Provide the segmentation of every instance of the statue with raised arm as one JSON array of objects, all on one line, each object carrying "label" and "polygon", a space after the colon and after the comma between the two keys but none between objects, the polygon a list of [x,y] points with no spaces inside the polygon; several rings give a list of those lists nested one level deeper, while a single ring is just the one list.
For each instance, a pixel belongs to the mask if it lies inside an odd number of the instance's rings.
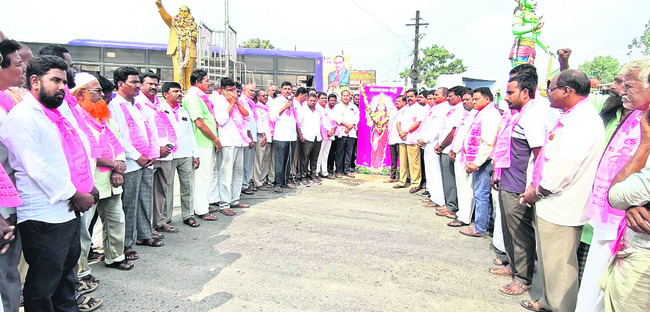
[{"label": "statue with raised arm", "polygon": [[543,24],[542,17],[538,17],[535,12],[537,5],[537,0],[514,0],[519,3],[513,14],[514,18],[512,28],[512,32],[515,37],[514,43],[511,49],[509,57],[512,67],[525,63],[534,64],[534,60],[536,55],[535,50],[536,45],[540,47],[546,52],[552,55],[548,47],[543,44],[538,40]]},{"label": "statue with raised arm", "polygon": [[169,15],[163,6],[161,0],[156,0],[156,5],[162,18],[169,28],[170,32],[167,52],[166,54],[172,57],[174,81],[178,82],[183,88],[183,90],[188,90],[190,86],[190,76],[193,71],[197,54],[196,49],[196,44],[198,32],[198,28],[187,6],[181,6],[177,15],[173,17]]}]

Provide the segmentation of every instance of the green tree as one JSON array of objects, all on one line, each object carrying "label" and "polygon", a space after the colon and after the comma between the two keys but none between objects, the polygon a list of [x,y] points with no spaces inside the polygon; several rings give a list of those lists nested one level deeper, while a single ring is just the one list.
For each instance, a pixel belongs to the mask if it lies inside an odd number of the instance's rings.
[{"label": "green tree", "polygon": [[587,61],[583,64],[579,66],[579,69],[590,77],[595,77],[599,79],[603,83],[612,83],[619,70],[620,65],[618,60],[609,54],[608,56],[599,56],[595,57],[592,61]]},{"label": "green tree", "polygon": [[644,55],[650,55],[650,21],[645,24],[645,28],[642,35],[633,39],[631,44],[627,45],[629,50],[628,55],[632,53],[633,49],[641,49],[641,53]]},{"label": "green tree", "polygon": [[247,48],[268,49],[275,49],[275,45],[271,44],[269,40],[261,40],[258,38],[253,38],[241,44],[240,47]]},{"label": "green tree", "polygon": [[[421,49],[420,59],[418,69],[418,81],[425,84],[430,87],[435,86],[438,77],[443,74],[454,74],[466,72],[467,68],[461,59],[456,59],[455,55],[442,46],[434,44],[433,46]],[[412,70],[411,68],[406,68],[400,75],[401,79],[407,77]]]}]

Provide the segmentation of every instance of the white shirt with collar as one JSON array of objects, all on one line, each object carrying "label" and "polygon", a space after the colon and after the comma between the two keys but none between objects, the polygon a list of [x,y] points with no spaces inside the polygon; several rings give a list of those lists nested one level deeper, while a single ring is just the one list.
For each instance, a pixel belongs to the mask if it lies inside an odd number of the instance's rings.
[{"label": "white shirt with collar", "polygon": [[0,128],[0,138],[9,149],[9,163],[15,171],[16,187],[24,204],[17,208],[18,223],[31,220],[57,224],[69,221],[76,217],[74,212],[68,211],[69,199],[76,193],[76,189],[72,182],[68,165],[62,146],[59,131],[54,123],[46,116],[40,103],[35,99],[31,93],[27,92],[24,97],[24,101],[13,108]]},{"label": "white shirt with collar", "polygon": [[214,106],[214,112],[216,120],[218,124],[218,131],[219,139],[222,145],[222,146],[239,147],[249,146],[243,139],[237,127],[231,117],[232,114],[234,114],[234,110],[238,110],[237,106],[233,106],[233,111],[229,113],[228,108],[230,104],[224,95],[218,94],[217,92],[213,92],[210,99]]},{"label": "white shirt with collar", "polygon": [[[404,112],[397,121],[400,125],[400,129],[407,132],[406,139],[404,140],[404,144],[412,145],[417,143],[417,140],[420,136],[420,132],[419,130],[423,127],[422,122],[427,112],[428,106],[422,106],[416,102],[416,103],[403,107]],[[421,122],[418,128],[411,132],[407,131],[417,122]]]},{"label": "white shirt with collar", "polygon": [[548,140],[543,148],[545,158],[549,160],[544,165],[539,185],[552,193],[537,201],[536,206],[537,216],[546,221],[557,225],[568,226],[577,226],[584,225],[587,221],[585,214],[587,203],[591,196],[591,192],[597,169],[604,148],[605,132],[602,120],[589,101],[586,98],[580,102],[567,114],[560,119],[561,126],[551,133],[549,133]]},{"label": "white shirt with collar", "polygon": [[[155,128],[155,122],[151,116],[147,114],[142,114],[140,110],[134,104],[129,102],[118,94],[117,94],[108,105],[112,117],[116,122],[118,126],[120,134],[120,142],[125,149],[126,159],[126,169],[125,173],[133,172],[142,168],[136,161],[142,156],[131,143],[129,130],[124,113],[120,107],[120,103],[124,103],[128,111],[137,125],[143,138],[147,140],[146,130],[144,120],[147,119],[153,133],[154,139],[156,138],[157,132]],[[160,146],[157,142],[153,142],[156,146]]]},{"label": "white shirt with collar", "polygon": [[339,137],[346,137],[357,138],[357,127],[359,120],[360,114],[359,110],[356,105],[351,102],[346,105],[342,102],[337,103],[333,110],[334,119],[338,124],[345,123],[352,124],[355,126],[347,133],[345,132],[347,128],[341,124],[338,128],[339,133],[336,135]]},{"label": "white shirt with collar", "polygon": [[[154,121],[153,125],[150,123],[154,129],[153,130],[157,141],[160,146],[164,146],[168,144],[172,144],[167,133],[163,133],[158,131],[155,121],[156,116],[157,112],[146,104],[147,103],[152,104],[148,97],[147,98],[141,90],[139,95],[135,97],[135,101],[141,105],[142,109],[142,113],[147,115],[147,118]],[[171,161],[173,158],[171,154],[164,158],[159,158],[156,160],[165,161]],[[156,105],[160,105],[159,99],[156,96],[154,99]]]},{"label": "white shirt with collar", "polygon": [[167,102],[161,102],[161,107],[163,111],[167,116],[176,134],[177,138],[175,146],[176,150],[171,152],[171,157],[174,159],[184,158],[188,157],[199,158],[198,148],[193,130],[193,123],[187,111],[179,103],[175,115],[174,110]]},{"label": "white shirt with collar", "polygon": [[240,102],[248,112],[250,116],[244,117],[245,123],[246,121],[247,128],[251,133],[252,138],[253,142],[257,142],[258,128],[257,123],[258,121],[254,119],[254,114],[253,110],[255,109],[255,104],[252,99],[249,99],[246,95],[242,95],[239,100]]},{"label": "white shirt with collar", "polygon": [[302,110],[301,114],[302,118],[300,123],[301,131],[302,136],[304,137],[306,141],[315,142],[322,141],[321,128],[325,126],[323,123],[324,116],[324,110],[318,110],[317,106],[313,111],[307,107]]},{"label": "white shirt with collar", "polygon": [[453,138],[451,146],[454,153],[458,155],[462,149],[465,139],[466,135],[467,135],[476,115],[479,111],[475,109],[473,109],[468,112],[466,110],[466,115],[461,121],[457,130],[454,134],[454,138]]},{"label": "white shirt with collar", "polygon": [[[440,133],[438,139],[437,143],[442,145],[442,143],[445,139],[452,131],[455,127],[457,130],[461,122],[467,113],[462,104],[462,101],[454,105],[449,104],[449,108],[445,116],[442,116],[443,119]],[[451,143],[448,146],[444,148],[442,152],[447,155],[451,150]]]},{"label": "white shirt with collar", "polygon": [[416,132],[419,137],[429,148],[433,148],[438,142],[446,114],[450,109],[450,105],[446,101],[434,105],[433,107],[425,106],[423,108],[428,108],[428,112],[425,115],[419,128]]},{"label": "white shirt with collar", "polygon": [[389,137],[388,141],[389,145],[402,144],[405,142],[400,138],[396,127],[397,123],[406,110],[407,106],[403,106],[401,109],[397,109],[397,107],[394,107],[388,110],[390,118],[388,123]]},{"label": "white shirt with collar", "polygon": [[280,110],[284,107],[288,100],[282,94],[268,103],[269,107],[270,117],[275,123],[275,127],[273,140],[280,141],[297,141],[297,132],[296,128],[298,122],[291,111],[291,109],[286,109],[280,116]]},{"label": "white shirt with collar", "polygon": [[258,101],[254,109],[258,115],[257,126],[258,134],[266,134],[267,142],[270,143],[272,142],[272,138],[271,131],[272,127],[270,119],[270,111],[266,110],[257,106],[266,106],[267,110],[269,108],[267,104],[264,104]]}]

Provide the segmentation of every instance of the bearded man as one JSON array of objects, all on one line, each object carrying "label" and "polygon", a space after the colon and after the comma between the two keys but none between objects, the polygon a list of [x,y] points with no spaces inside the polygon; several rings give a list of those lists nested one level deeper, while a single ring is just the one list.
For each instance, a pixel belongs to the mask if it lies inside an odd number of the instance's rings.
[{"label": "bearded man", "polygon": [[193,71],[196,58],[196,50],[197,32],[198,28],[187,6],[181,6],[177,15],[172,18],[164,8],[161,0],[157,0],[156,5],[162,18],[170,29],[168,48],[166,54],[172,57],[174,72],[174,81],[178,82],[183,86],[183,90],[188,90],[191,85],[189,78]]},{"label": "bearded man", "polygon": [[83,115],[91,130],[100,144],[102,151],[101,157],[97,159],[97,167],[94,174],[95,180],[95,186],[99,191],[99,201],[84,214],[81,219],[81,247],[82,251],[79,260],[80,271],[77,276],[81,280],[90,275],[90,269],[87,256],[91,243],[91,236],[89,232],[89,225],[96,209],[101,219],[103,226],[103,243],[105,254],[104,260],[106,267],[124,270],[129,270],[133,268],[133,263],[125,258],[124,251],[124,243],[125,219],[121,200],[123,177],[126,168],[124,148],[119,142],[120,135],[117,124],[111,117],[111,113],[103,99],[103,91],[97,78],[90,74],[81,72],[75,75],[75,87],[71,91],[79,104],[87,114]]}]

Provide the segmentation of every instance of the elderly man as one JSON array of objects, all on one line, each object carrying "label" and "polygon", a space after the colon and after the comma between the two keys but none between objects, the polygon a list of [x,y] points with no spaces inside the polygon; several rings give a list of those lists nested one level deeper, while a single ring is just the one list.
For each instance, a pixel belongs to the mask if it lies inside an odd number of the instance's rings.
[{"label": "elderly man", "polygon": [[124,179],[122,200],[125,217],[125,231],[124,250],[127,260],[136,260],[140,257],[132,247],[134,244],[155,247],[160,247],[164,245],[162,240],[153,236],[151,219],[152,199],[152,191],[153,163],[160,155],[160,146],[155,138],[156,129],[155,122],[151,116],[143,111],[143,106],[134,99],[139,93],[141,85],[138,71],[131,67],[120,67],[114,71],[114,81],[117,86],[117,93],[114,99],[108,105],[111,114],[118,126],[121,143],[125,150],[126,156],[126,168]]},{"label": "elderly man", "polygon": [[583,225],[588,221],[584,214],[591,192],[585,191],[591,189],[602,152],[605,135],[602,120],[587,98],[590,91],[590,82],[585,74],[577,70],[565,70],[551,80],[547,91],[552,107],[560,109],[564,112],[549,133],[535,162],[531,184],[521,196],[521,201],[530,204],[535,203],[537,252],[542,280],[545,289],[542,298],[538,300],[528,300],[521,303],[525,308],[534,310],[549,309],[553,311],[575,311],[578,288],[577,250]]},{"label": "elderly man", "polygon": [[214,105],[214,113],[219,126],[218,131],[222,146],[222,150],[217,156],[216,166],[219,167],[218,183],[219,187],[219,193],[221,201],[218,212],[228,216],[234,216],[236,213],[231,208],[247,208],[251,206],[239,201],[242,187],[242,183],[244,171],[243,165],[244,149],[254,147],[254,144],[249,135],[246,121],[249,117],[249,113],[237,96],[235,88],[235,82],[231,79],[226,77],[221,79],[222,94],[214,93],[211,95],[210,100]]},{"label": "elderly man", "polygon": [[[583,277],[580,287],[576,311],[602,311],[604,302],[599,279],[606,270],[612,254],[616,251],[612,249],[619,233],[618,228],[626,213],[610,205],[607,199],[607,191],[612,186],[614,179],[618,183],[642,168],[630,168],[635,164],[642,165],[643,161],[636,160],[648,154],[638,145],[643,144],[644,138],[642,134],[643,113],[647,110],[650,104],[650,89],[648,81],[648,76],[650,72],[650,55],[628,63],[620,70],[624,80],[623,88],[617,91],[622,96],[623,104],[623,109],[621,113],[621,121],[608,141],[605,151],[601,158],[592,190],[592,195],[587,205],[586,215],[591,220],[587,223],[593,227],[593,235],[588,254]],[[632,178],[625,183],[621,183],[611,188],[614,192],[610,191],[610,198],[622,199],[621,194],[632,194],[635,188],[629,182],[636,178]],[[611,299],[623,293],[624,285],[618,285],[622,287],[616,290],[610,288],[609,300],[612,307]],[[640,206],[642,203],[624,201],[626,209],[632,206]],[[631,305],[627,308],[615,309],[622,311],[631,311],[642,306]],[[631,186],[624,189],[620,189],[625,185]],[[644,177],[641,173],[636,177]],[[630,162],[634,155],[635,160]]]},{"label": "elderly man", "polygon": [[151,72],[140,74],[140,80],[142,84],[139,95],[134,100],[141,105],[143,113],[146,114],[155,121],[156,140],[160,146],[160,157],[153,162],[153,199],[152,220],[155,233],[159,232],[176,233],[178,230],[166,223],[165,211],[166,207],[166,195],[168,191],[167,187],[171,174],[172,148],[177,142],[177,137],[174,129],[168,116],[164,111],[158,98],[159,83],[160,79],[157,75]]},{"label": "elderly man", "polygon": [[[210,87],[210,80],[207,72],[198,68],[192,74],[190,78],[192,85],[187,94],[182,101],[182,107],[188,111],[190,118],[194,124],[194,133],[200,159],[201,165],[194,170],[194,186],[193,205],[194,213],[200,218],[207,221],[214,221],[219,219],[211,213],[209,205],[210,201],[211,184],[216,160],[216,153],[220,152],[222,147],[217,132],[217,124],[214,115],[214,106],[206,93]],[[218,188],[215,194],[218,195]]]},{"label": "elderly man", "polygon": [[253,173],[253,182],[255,187],[261,190],[269,190],[271,181],[270,177],[267,178],[270,169],[272,165],[272,153],[273,145],[272,141],[273,133],[273,124],[270,120],[270,116],[268,103],[269,99],[269,93],[265,90],[261,89],[256,92],[257,103],[254,104],[254,109],[257,116],[257,140],[255,146]]},{"label": "elderly man", "polygon": [[103,224],[103,243],[105,254],[104,262],[107,267],[123,270],[129,270],[133,268],[133,263],[124,257],[124,215],[121,198],[122,193],[123,175],[126,169],[124,148],[119,142],[119,132],[105,101],[102,99],[103,93],[97,78],[87,73],[76,73],[75,78],[75,88],[71,89],[71,93],[76,97],[77,101],[87,114],[83,114],[102,148],[102,157],[97,159],[97,167],[94,174],[95,186],[99,191],[99,202],[82,216],[81,233],[81,255],[79,259],[80,269],[77,275],[80,281],[92,279],[91,270],[87,257],[91,243],[89,228],[94,212],[98,212]]},{"label": "elderly man", "polygon": [[77,281],[74,269],[80,254],[80,215],[98,201],[99,194],[93,185],[92,168],[79,134],[66,118],[56,109],[63,104],[67,79],[67,64],[60,58],[48,55],[34,59],[26,71],[29,93],[25,94],[25,100],[11,111],[0,129],[0,138],[9,150],[9,162],[15,171],[17,189],[25,204],[17,208],[17,220],[25,259],[29,267],[23,290],[25,311],[74,311],[78,309],[75,291]]}]

